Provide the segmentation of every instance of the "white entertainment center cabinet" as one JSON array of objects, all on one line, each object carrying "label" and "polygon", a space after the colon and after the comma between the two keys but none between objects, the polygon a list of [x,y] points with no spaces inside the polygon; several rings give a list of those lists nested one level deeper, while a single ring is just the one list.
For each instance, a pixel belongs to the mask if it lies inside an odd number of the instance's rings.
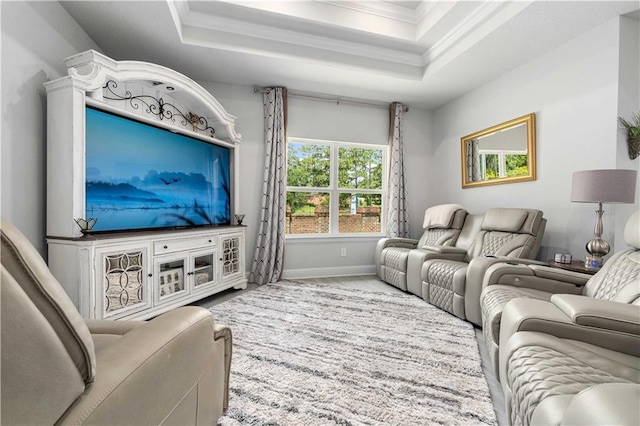
[{"label": "white entertainment center cabinet", "polygon": [[95,51],[88,51],[65,59],[69,75],[47,83],[47,237],[50,269],[86,319],[146,319],[229,288],[246,288],[245,263],[245,227],[235,225],[205,226],[184,229],[163,229],[122,232],[92,233],[81,229],[75,219],[85,218],[85,113],[87,105],[230,149],[230,210],[232,219],[238,199],[238,167],[240,135],[234,130],[235,117],[227,113],[214,97],[191,79],[173,70],[154,64],[132,61],[115,61]]}]

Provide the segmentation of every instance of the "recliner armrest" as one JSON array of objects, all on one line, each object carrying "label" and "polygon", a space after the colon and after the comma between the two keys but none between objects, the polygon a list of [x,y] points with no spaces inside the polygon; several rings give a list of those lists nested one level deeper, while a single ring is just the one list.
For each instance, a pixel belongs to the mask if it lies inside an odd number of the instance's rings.
[{"label": "recliner armrest", "polygon": [[556,306],[576,324],[585,326],[602,328],[615,331],[640,335],[640,307],[635,305],[597,299],[582,296],[565,294],[556,294],[551,297],[551,302]]},{"label": "recliner armrest", "polygon": [[566,409],[559,425],[602,425],[606,424],[631,426],[640,424],[640,411],[637,404],[640,399],[640,384],[634,383],[602,383],[588,388],[575,395]]},{"label": "recliner armrest", "polygon": [[545,265],[535,265],[529,265],[529,266],[537,277],[546,278],[565,283],[570,283],[576,285],[583,286],[592,276],[588,274],[555,268]]},{"label": "recliner armrest", "polygon": [[427,260],[436,259],[458,261],[463,261],[467,251],[448,246],[425,246],[427,247],[440,248],[443,250],[431,250],[423,248],[412,249],[409,253],[407,267],[407,291],[408,291],[422,298],[422,285],[421,272],[422,266]]},{"label": "recliner armrest", "polygon": [[381,269],[381,255],[383,250],[389,247],[398,247],[410,249],[415,249],[417,246],[418,240],[405,238],[386,237],[388,238],[382,238],[377,242],[375,250],[375,258],[376,272],[379,277],[382,278]]},{"label": "recliner armrest", "polygon": [[88,319],[84,319],[91,334],[102,334],[123,335],[129,332],[135,328],[143,325],[147,322],[138,320],[122,321]]},{"label": "recliner armrest", "polygon": [[428,251],[441,254],[456,255],[461,256],[461,261],[467,254],[467,250],[460,248],[451,246],[435,245],[429,245],[421,247],[422,249]]},{"label": "recliner armrest", "polygon": [[559,293],[577,293],[587,282],[592,277],[591,275],[559,269],[537,264],[529,264],[521,263],[519,258],[517,261],[511,261],[501,262],[494,264],[487,269],[483,279],[483,288],[495,284],[499,284],[530,288],[543,291],[554,294]]},{"label": "recliner armrest", "polygon": [[[502,316],[500,330],[500,342],[507,342],[512,335],[520,331],[533,331],[553,335],[560,338],[580,341],[638,357],[640,356],[640,335],[622,330],[618,327],[611,329],[604,327],[578,324],[568,315],[554,303],[547,301],[527,299],[513,299],[505,305]],[[596,299],[591,300],[596,304],[608,305],[614,303],[618,307],[626,310],[628,305],[616,302],[607,302]],[[600,309],[610,309],[615,307],[611,306],[607,308],[595,308],[596,312]],[[589,299],[584,296],[573,295],[573,297]]]},{"label": "recliner armrest", "polygon": [[379,248],[395,247],[399,247],[413,249],[417,247],[418,240],[407,238],[383,238],[378,242]]},{"label": "recliner armrest", "polygon": [[65,414],[59,421],[63,424],[106,423],[113,424],[160,424],[171,419],[175,408],[184,403],[201,411],[202,418],[212,418],[215,413],[222,413],[224,379],[222,375],[223,355],[214,340],[215,329],[212,314],[203,308],[183,307],[168,312],[129,331],[112,344],[96,352],[98,373],[94,382]]}]

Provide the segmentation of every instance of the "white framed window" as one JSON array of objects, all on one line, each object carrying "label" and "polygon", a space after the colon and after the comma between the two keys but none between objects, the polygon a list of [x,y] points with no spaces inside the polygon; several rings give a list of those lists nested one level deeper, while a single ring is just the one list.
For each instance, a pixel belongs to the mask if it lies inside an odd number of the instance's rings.
[{"label": "white framed window", "polygon": [[388,147],[381,145],[294,138],[288,138],[287,151],[287,197],[286,234],[298,236],[346,236],[379,235],[385,232],[385,208]]},{"label": "white framed window", "polygon": [[488,180],[497,178],[508,177],[526,176],[528,173],[528,157],[526,151],[502,150],[479,150],[481,175],[482,180]]}]

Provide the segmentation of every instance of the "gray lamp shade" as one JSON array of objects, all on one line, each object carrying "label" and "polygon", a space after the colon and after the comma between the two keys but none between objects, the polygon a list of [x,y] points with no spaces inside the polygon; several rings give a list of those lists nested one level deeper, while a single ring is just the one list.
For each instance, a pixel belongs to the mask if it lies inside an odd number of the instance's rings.
[{"label": "gray lamp shade", "polygon": [[574,172],[572,179],[571,202],[608,203],[633,203],[635,199],[636,177],[637,171],[633,170],[611,169],[603,170],[591,170]]}]

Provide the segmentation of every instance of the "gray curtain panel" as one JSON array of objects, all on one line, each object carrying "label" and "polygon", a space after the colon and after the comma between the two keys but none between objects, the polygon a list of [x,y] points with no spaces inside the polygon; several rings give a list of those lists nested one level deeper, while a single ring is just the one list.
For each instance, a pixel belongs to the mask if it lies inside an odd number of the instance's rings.
[{"label": "gray curtain panel", "polygon": [[263,190],[258,237],[250,274],[249,281],[259,284],[273,283],[279,280],[283,268],[285,241],[286,187],[286,131],[287,109],[287,88],[277,87],[268,90],[263,95],[265,122],[265,160]]},{"label": "gray curtain panel", "polygon": [[476,139],[472,139],[467,141],[466,154],[467,152],[467,175],[468,181],[473,182],[481,181],[480,153],[479,152],[479,141]]},{"label": "gray curtain panel", "polygon": [[404,162],[403,145],[403,120],[404,106],[399,103],[395,102],[390,105],[390,126],[389,137],[390,155],[389,168],[388,191],[387,196],[388,200],[387,237],[409,237],[409,221],[407,207],[405,168]]}]

